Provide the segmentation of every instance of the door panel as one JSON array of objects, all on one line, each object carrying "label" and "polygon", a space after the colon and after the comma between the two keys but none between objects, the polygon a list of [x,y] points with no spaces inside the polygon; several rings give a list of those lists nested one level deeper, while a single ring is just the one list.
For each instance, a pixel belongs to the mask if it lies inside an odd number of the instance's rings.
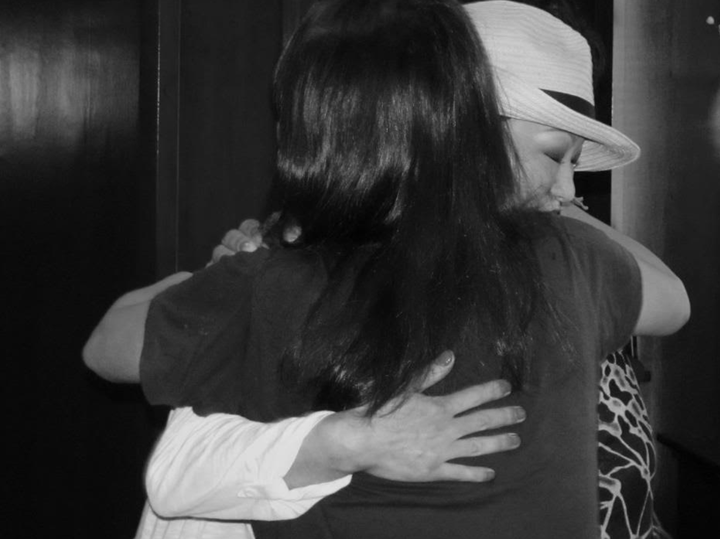
[{"label": "door panel", "polygon": [[271,101],[271,85],[273,69],[282,46],[282,17],[280,0],[244,1],[160,0],[161,26],[160,71],[159,179],[158,216],[158,266],[160,274],[167,274],[177,269],[194,270],[203,266],[225,231],[238,225],[243,218],[263,216],[274,170],[275,133]]},{"label": "door panel", "polygon": [[[4,446],[10,449],[2,479],[11,498],[0,527],[0,537],[132,537],[143,501],[142,468],[156,430],[138,387],[104,385],[82,365],[81,348],[100,315],[121,292],[148,282],[154,277],[152,233],[154,197],[153,134],[154,115],[139,106],[141,52],[152,10],[143,2],[75,0],[1,2],[0,15],[0,250],[2,257],[0,300],[3,334]],[[140,143],[149,137],[151,146]]]}]

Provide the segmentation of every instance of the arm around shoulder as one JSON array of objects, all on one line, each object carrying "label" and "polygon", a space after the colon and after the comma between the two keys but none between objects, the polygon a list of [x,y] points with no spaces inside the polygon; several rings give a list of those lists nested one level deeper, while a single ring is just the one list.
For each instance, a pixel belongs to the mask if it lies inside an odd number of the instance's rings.
[{"label": "arm around shoulder", "polygon": [[673,273],[668,274],[658,267],[643,260],[638,260],[642,281],[642,289],[643,299],[640,314],[633,334],[651,336],[661,336],[673,334],[683,327],[689,320],[691,312],[689,297],[682,281]]},{"label": "arm around shoulder", "polygon": [[668,335],[677,331],[687,323],[691,311],[689,297],[682,281],[660,258],[640,243],[605,224],[574,206],[569,206],[563,209],[563,215],[582,221],[604,232],[609,238],[622,246],[633,256],[639,267],[642,283],[642,300],[639,317],[633,333],[637,335],[654,336]]}]

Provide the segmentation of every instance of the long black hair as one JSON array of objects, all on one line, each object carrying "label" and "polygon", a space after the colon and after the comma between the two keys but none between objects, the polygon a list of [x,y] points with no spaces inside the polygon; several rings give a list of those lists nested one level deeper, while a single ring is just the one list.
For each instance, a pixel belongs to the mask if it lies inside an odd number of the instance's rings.
[{"label": "long black hair", "polygon": [[452,347],[468,331],[490,334],[503,361],[504,373],[519,384],[527,364],[530,335],[527,329],[536,310],[546,304],[527,234],[527,216],[512,208],[516,185],[507,149],[510,143],[499,114],[491,70],[477,34],[460,5],[453,0],[327,0],[316,3],[291,39],[278,64],[275,80],[275,101],[278,118],[278,180],[283,199],[282,215],[274,235],[292,222],[303,230],[299,240],[286,248],[309,250],[327,263],[329,283],[307,319],[302,332],[283,360],[284,375],[312,391],[318,408],[343,409],[365,404],[371,414],[414,384],[441,351]]}]

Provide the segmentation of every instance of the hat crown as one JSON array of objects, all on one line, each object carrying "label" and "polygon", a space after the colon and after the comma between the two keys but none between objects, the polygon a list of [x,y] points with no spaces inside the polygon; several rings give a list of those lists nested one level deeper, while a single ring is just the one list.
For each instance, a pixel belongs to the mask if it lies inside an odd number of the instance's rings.
[{"label": "hat crown", "polygon": [[520,3],[500,0],[479,2],[464,6],[478,30],[501,87],[504,79],[509,73],[531,86],[546,91],[558,92],[578,97],[594,105],[592,78],[592,59],[589,45],[583,36],[550,14],[540,9]]},{"label": "hat crown", "polygon": [[592,75],[592,58],[589,45],[582,35],[549,13],[529,5],[503,0],[493,0],[473,3],[464,6],[479,34],[492,65],[498,88],[498,99],[503,115],[509,118],[529,121],[577,135],[584,139],[582,150],[576,170],[606,170],[632,162],[640,155],[640,149],[632,140],[613,128],[595,120]]}]

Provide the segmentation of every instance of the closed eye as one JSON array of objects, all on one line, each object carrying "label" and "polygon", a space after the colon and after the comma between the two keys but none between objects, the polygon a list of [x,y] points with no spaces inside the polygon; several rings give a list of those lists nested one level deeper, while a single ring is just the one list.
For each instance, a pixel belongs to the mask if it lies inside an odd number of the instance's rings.
[{"label": "closed eye", "polygon": [[[546,153],[545,156],[558,165],[562,165],[565,161],[565,155],[561,155],[563,156]],[[573,168],[577,167],[580,156],[578,155],[571,160],[570,163]]]}]

